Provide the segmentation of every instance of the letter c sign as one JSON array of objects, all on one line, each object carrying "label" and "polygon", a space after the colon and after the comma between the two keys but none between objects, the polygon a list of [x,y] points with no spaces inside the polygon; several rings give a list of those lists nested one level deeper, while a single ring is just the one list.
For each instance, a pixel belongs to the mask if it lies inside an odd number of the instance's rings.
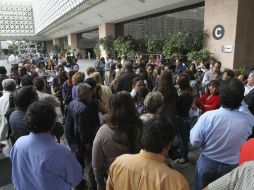
[{"label": "letter c sign", "polygon": [[224,27],[221,25],[216,25],[213,30],[213,35],[214,39],[219,40],[223,38],[225,31]]}]

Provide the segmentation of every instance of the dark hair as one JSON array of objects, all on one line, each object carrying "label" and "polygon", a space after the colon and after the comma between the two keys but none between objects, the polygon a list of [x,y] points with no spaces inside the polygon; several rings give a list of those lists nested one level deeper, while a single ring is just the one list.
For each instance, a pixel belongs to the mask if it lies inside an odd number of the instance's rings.
[{"label": "dark hair", "polygon": [[122,64],[118,64],[115,66],[119,69],[123,68],[122,67]]},{"label": "dark hair", "polygon": [[210,63],[207,61],[206,61],[203,63],[205,68],[208,70],[210,69]]},{"label": "dark hair", "polygon": [[6,74],[7,72],[6,68],[4,66],[0,66],[0,74]]},{"label": "dark hair", "polygon": [[15,69],[17,72],[19,67],[18,64],[13,64],[11,70],[14,71]]},{"label": "dark hair", "polygon": [[177,93],[176,89],[173,84],[173,81],[171,73],[169,71],[165,71],[161,74],[157,90],[162,93],[162,94],[165,99],[164,98],[165,103],[176,101],[177,97]]},{"label": "dark hair", "polygon": [[20,77],[24,76],[26,74],[27,70],[25,66],[21,66],[19,69]]},{"label": "dark hair", "polygon": [[32,86],[27,86],[20,88],[16,93],[15,91],[14,97],[14,101],[16,106],[23,110],[27,110],[28,106],[35,101],[38,100],[38,96],[34,87]]},{"label": "dark hair", "polygon": [[142,81],[144,80],[140,77],[135,77],[132,81],[132,85],[135,86],[138,81]]},{"label": "dark hair", "polygon": [[235,72],[234,74],[233,70],[227,69],[223,72],[223,74],[225,73],[231,78],[229,79],[235,78]]},{"label": "dark hair", "polygon": [[89,75],[95,72],[96,71],[94,67],[88,67],[87,70],[87,75]]},{"label": "dark hair", "polygon": [[[109,102],[109,108],[108,121],[110,124],[109,126],[118,133],[123,133],[127,135],[129,143],[129,144],[125,146],[128,146],[131,154],[137,152],[137,139],[139,132],[141,132],[142,123],[138,116],[138,115],[135,108],[134,101],[130,94],[128,92],[122,91],[115,94],[113,94]],[[113,139],[119,144],[121,139]],[[114,136],[117,137],[117,135]]]},{"label": "dark hair", "polygon": [[73,71],[69,71],[68,74],[68,79],[72,79],[72,76],[77,72]]},{"label": "dark hair", "polygon": [[159,153],[172,142],[175,136],[175,132],[173,123],[166,117],[164,116],[156,115],[151,119],[144,123],[143,134],[142,132],[141,143],[141,148],[149,152],[155,153]]},{"label": "dark hair", "polygon": [[146,65],[146,68],[151,67],[154,69],[156,67],[154,65],[149,63],[149,64]]},{"label": "dark hair", "polygon": [[184,74],[188,75],[189,80],[195,80],[195,78],[194,74],[191,70],[185,69],[183,73]]},{"label": "dark hair", "polygon": [[221,62],[219,61],[214,61],[212,64],[213,67],[217,62],[221,68]]},{"label": "dark hair", "polygon": [[244,87],[242,83],[238,80],[236,79],[232,79],[230,80],[221,82],[219,90],[221,98],[221,103],[222,107],[227,108],[233,110],[233,109],[237,109],[239,108],[244,97]]},{"label": "dark hair", "polygon": [[57,66],[57,70],[61,69],[60,68],[64,69],[64,66],[61,64]]},{"label": "dark hair", "polygon": [[42,91],[44,88],[45,84],[45,80],[41,77],[35,77],[33,80],[33,86],[35,86],[36,90]]},{"label": "dark hair", "polygon": [[92,78],[87,78],[85,81],[85,83],[89,84],[91,87],[91,88],[95,88],[97,84],[97,82]]},{"label": "dark hair", "polygon": [[96,90],[95,94],[97,99],[101,101],[103,100],[101,100],[101,96],[102,90],[101,85],[96,85]]},{"label": "dark hair", "polygon": [[39,133],[50,132],[53,128],[55,125],[56,119],[57,113],[56,115],[55,109],[52,105],[45,102],[37,101],[30,105],[25,116],[24,121],[25,119],[26,128],[30,131],[34,133]]},{"label": "dark hair", "polygon": [[189,67],[189,68],[192,67],[193,67],[192,73],[193,72],[195,74],[197,72],[196,65],[193,63],[191,63]]},{"label": "dark hair", "polygon": [[129,71],[132,71],[133,69],[133,63],[130,61],[129,61],[125,64],[124,68]]},{"label": "dark hair", "polygon": [[[219,88],[219,81],[217,80],[210,80],[208,84],[208,87],[211,86],[212,86],[218,89],[215,91],[218,91],[214,94],[216,94],[220,93],[218,92]],[[208,90],[208,94],[210,94],[210,92],[209,88],[206,90]]]},{"label": "dark hair", "polygon": [[175,71],[176,67],[174,64],[170,64],[172,65],[165,65],[165,68],[167,66],[169,70],[171,70]]},{"label": "dark hair", "polygon": [[182,59],[178,57],[178,58],[175,59],[182,63]]},{"label": "dark hair", "polygon": [[136,93],[136,95],[134,97],[135,102],[137,102],[141,101],[141,98],[143,98],[143,101],[149,92],[147,88],[143,87],[141,87]]},{"label": "dark hair", "polygon": [[164,69],[161,67],[157,67],[156,71],[157,75],[160,75],[162,70]]},{"label": "dark hair", "polygon": [[186,90],[190,88],[190,85],[188,75],[187,75],[182,74],[178,76],[178,84],[181,91],[182,91]]},{"label": "dark hair", "polygon": [[26,74],[21,77],[21,82],[22,86],[32,86],[33,84],[33,80],[32,76],[28,75],[30,74]]}]

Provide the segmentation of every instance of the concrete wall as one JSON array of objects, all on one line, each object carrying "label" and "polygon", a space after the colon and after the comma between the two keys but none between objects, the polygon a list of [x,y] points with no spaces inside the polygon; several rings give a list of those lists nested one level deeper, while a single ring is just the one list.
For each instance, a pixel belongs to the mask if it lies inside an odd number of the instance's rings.
[{"label": "concrete wall", "polygon": [[238,10],[237,31],[236,39],[235,44],[235,52],[234,63],[234,67],[237,68],[241,65],[245,65],[249,68],[250,68],[254,67],[254,1],[252,0],[239,0]]},{"label": "concrete wall", "polygon": [[[241,65],[245,65],[249,68],[254,67],[254,26],[253,22],[254,16],[254,0],[205,0],[205,12],[204,27],[208,34],[208,37],[206,41],[205,48],[210,50],[213,54],[213,56],[222,62],[222,67],[226,68],[235,69],[239,68]],[[223,38],[219,40],[215,40],[212,35],[213,28],[218,24],[223,25],[225,29],[225,33]],[[226,53],[222,52],[222,45],[232,45],[233,49],[231,53]]]},{"label": "concrete wall", "polygon": [[52,51],[50,50],[53,50],[53,42],[51,41],[46,41],[45,43],[45,47],[48,53]]},{"label": "concrete wall", "polygon": [[[221,61],[222,63],[222,67],[225,68],[231,68],[232,70],[234,63],[234,50],[236,34],[237,19],[238,5],[238,0],[206,0],[205,3],[205,9],[204,28],[208,35],[205,45],[205,48],[210,50],[214,57]],[[216,25],[220,25],[224,26],[225,30],[225,33],[223,38],[219,40],[215,40],[213,37],[212,33],[213,29]],[[233,52],[231,53],[226,53],[222,52],[222,46],[224,45],[232,45],[233,47]]]}]

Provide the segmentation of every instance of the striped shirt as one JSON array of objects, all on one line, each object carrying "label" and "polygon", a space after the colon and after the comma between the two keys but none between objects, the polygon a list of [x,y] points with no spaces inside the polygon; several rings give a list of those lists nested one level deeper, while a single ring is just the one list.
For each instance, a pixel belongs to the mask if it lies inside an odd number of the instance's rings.
[{"label": "striped shirt", "polygon": [[211,190],[249,190],[254,189],[254,161],[249,161],[238,167],[229,173],[220,178],[213,182],[208,185],[208,189]]}]

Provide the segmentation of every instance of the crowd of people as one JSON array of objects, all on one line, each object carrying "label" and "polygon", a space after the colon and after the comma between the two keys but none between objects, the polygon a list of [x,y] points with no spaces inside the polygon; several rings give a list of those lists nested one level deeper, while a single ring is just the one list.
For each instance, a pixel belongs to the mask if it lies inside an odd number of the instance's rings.
[{"label": "crowd of people", "polygon": [[[12,145],[10,156],[12,163],[12,180],[16,189],[70,189],[74,187],[78,189],[165,189],[189,189],[189,185],[184,176],[175,170],[170,168],[168,160],[172,160],[177,164],[184,164],[188,162],[189,145],[200,149],[200,155],[197,162],[195,184],[197,190],[206,189],[233,189],[237,186],[242,188],[253,187],[254,183],[245,177],[235,177],[231,180],[230,175],[236,176],[240,170],[242,175],[248,176],[250,172],[247,168],[252,168],[254,157],[253,151],[254,145],[253,137],[254,115],[254,73],[252,69],[243,74],[227,69],[221,72],[221,63],[217,61],[194,63],[184,63],[179,57],[173,62],[166,61],[162,56],[158,56],[153,60],[146,60],[139,54],[134,62],[124,57],[114,59],[110,54],[105,58],[97,58],[93,67],[87,68],[87,73],[80,71],[75,57],[67,57],[63,60],[40,56],[30,59],[26,59],[18,64],[13,64],[9,75],[4,67],[0,65],[0,88],[1,92],[0,103],[0,148],[5,147],[4,140],[9,139]],[[57,119],[56,107],[60,107],[63,120]],[[61,139],[64,135],[69,149],[61,145]]]}]

